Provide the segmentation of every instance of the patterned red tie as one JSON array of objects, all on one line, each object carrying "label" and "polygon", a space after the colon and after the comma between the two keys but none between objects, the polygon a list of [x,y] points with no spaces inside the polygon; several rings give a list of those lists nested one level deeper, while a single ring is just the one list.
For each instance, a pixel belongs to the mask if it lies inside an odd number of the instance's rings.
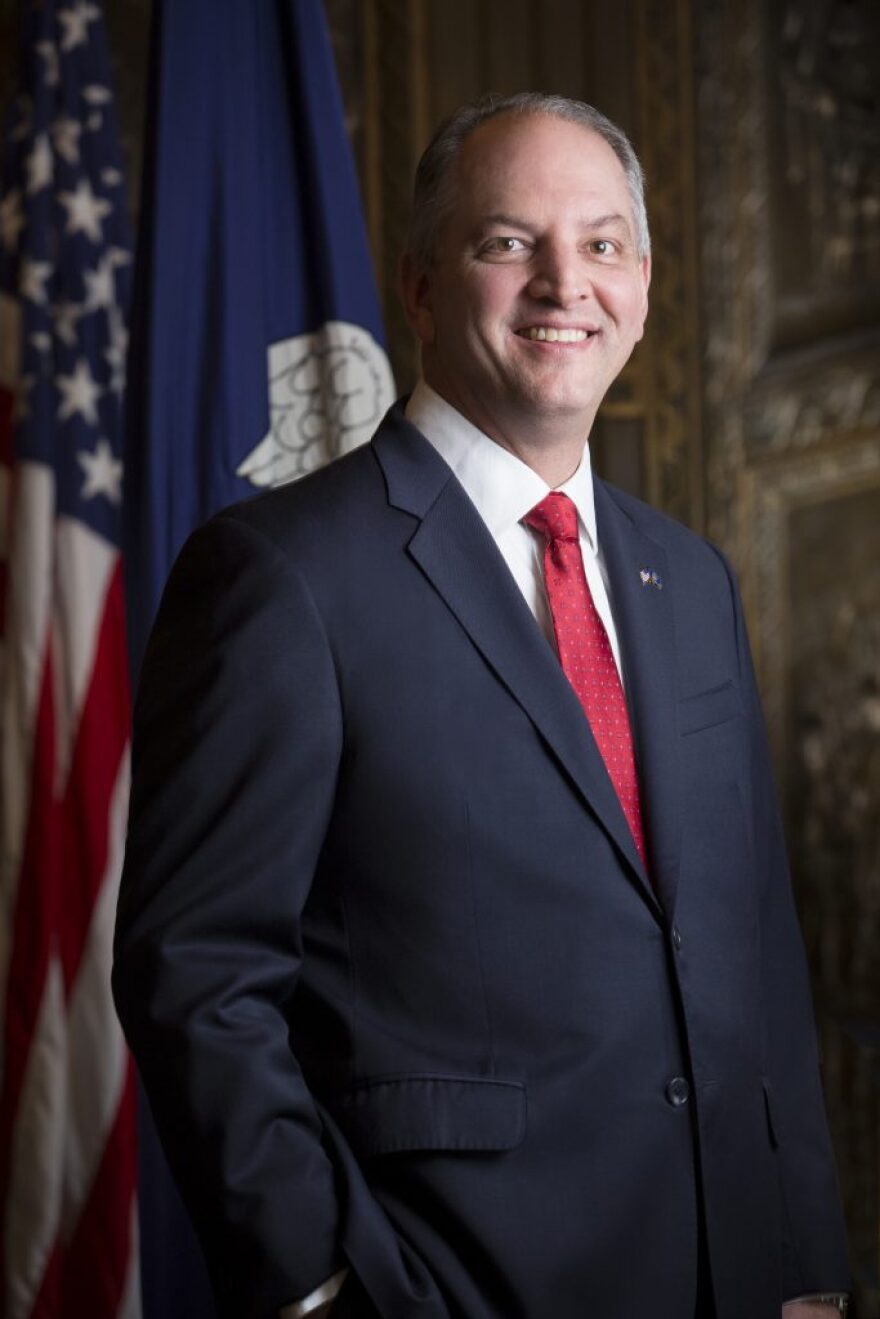
[{"label": "patterned red tie", "polygon": [[642,862],[647,865],[646,849],[631,730],[623,689],[607,633],[596,608],[586,578],[579,541],[577,511],[568,495],[551,491],[522,521],[545,537],[544,564],[545,582],[561,665],[583,707],[626,818]]}]

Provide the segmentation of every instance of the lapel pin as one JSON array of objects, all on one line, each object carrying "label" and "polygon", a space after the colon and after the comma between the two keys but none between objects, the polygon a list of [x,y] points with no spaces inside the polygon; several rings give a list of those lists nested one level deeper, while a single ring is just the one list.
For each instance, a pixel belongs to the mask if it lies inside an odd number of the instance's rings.
[{"label": "lapel pin", "polygon": [[640,571],[640,576],[643,586],[651,585],[659,590],[663,590],[663,584],[660,575],[655,571],[643,567]]}]

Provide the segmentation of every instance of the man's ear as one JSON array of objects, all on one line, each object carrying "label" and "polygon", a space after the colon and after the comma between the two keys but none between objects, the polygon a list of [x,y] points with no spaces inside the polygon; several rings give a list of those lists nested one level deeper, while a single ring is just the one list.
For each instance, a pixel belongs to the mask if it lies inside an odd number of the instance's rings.
[{"label": "man's ear", "polygon": [[643,285],[642,306],[642,325],[638,338],[641,339],[644,333],[644,327],[648,312],[649,302],[648,296],[651,278],[652,267],[650,253],[640,260],[640,267]]},{"label": "man's ear", "polygon": [[415,256],[410,252],[405,252],[401,258],[399,269],[399,290],[408,324],[423,345],[427,345],[433,342],[435,329],[433,313],[431,307],[431,282],[429,270],[416,260]]}]

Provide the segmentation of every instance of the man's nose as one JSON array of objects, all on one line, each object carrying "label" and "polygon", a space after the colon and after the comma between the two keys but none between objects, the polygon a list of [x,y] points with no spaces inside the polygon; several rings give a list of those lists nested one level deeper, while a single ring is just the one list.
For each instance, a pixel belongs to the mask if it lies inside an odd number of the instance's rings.
[{"label": "man's nose", "polygon": [[550,301],[562,307],[571,307],[587,298],[592,290],[586,262],[577,250],[561,244],[548,244],[540,249],[536,255],[533,277],[529,285],[529,291],[537,300]]}]

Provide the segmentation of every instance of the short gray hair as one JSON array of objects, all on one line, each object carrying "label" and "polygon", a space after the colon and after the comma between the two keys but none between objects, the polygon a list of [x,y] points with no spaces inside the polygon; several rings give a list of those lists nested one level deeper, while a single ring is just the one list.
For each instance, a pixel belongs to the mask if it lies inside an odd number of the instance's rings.
[{"label": "short gray hair", "polygon": [[523,92],[505,96],[490,93],[459,107],[440,125],[420,159],[416,172],[407,247],[421,266],[429,266],[435,260],[440,229],[455,202],[454,166],[468,137],[487,120],[506,114],[538,114],[552,116],[578,124],[604,139],[616,154],[623,168],[631,201],[638,255],[642,259],[650,254],[650,239],[645,201],[645,182],[643,170],[633,147],[625,133],[603,114],[587,103],[549,93]]}]

